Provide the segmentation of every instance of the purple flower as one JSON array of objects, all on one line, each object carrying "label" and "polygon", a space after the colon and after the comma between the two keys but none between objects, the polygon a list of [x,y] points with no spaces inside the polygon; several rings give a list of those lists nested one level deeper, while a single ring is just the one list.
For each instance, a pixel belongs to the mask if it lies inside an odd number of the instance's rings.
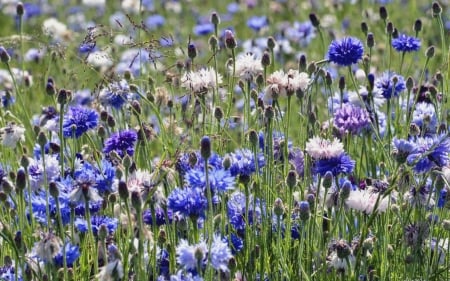
[{"label": "purple flower", "polygon": [[[403,76],[399,75],[394,72],[385,72],[381,77],[376,79],[375,82],[375,87],[379,89],[384,97],[384,98],[388,99],[399,96],[399,94],[405,90],[406,88],[405,82]],[[394,83],[394,76],[397,81],[398,82]]]},{"label": "purple flower", "polygon": [[410,154],[415,148],[415,143],[407,140],[402,139],[398,139],[394,138],[392,144],[393,142],[393,151],[395,155],[396,160],[400,163],[404,163]]},{"label": "purple flower", "polygon": [[392,46],[396,51],[401,52],[409,52],[418,51],[421,46],[421,40],[415,37],[409,36],[402,34],[392,40]]},{"label": "purple flower", "polygon": [[[256,171],[256,166],[253,152],[247,149],[240,149],[230,155],[232,162],[230,169],[231,175],[235,176],[239,175],[240,176],[248,176],[248,177]],[[261,168],[265,165],[264,157],[262,153],[257,154],[258,167]]]},{"label": "purple flower", "polygon": [[118,153],[120,157],[124,157],[126,153],[130,156],[133,156],[134,152],[134,145],[137,140],[137,133],[133,130],[126,130],[114,134],[109,137],[105,142],[103,152],[108,153],[114,151]]},{"label": "purple flower", "polygon": [[437,118],[434,105],[430,103],[422,102],[418,102],[415,106],[414,112],[413,113],[412,122],[416,124],[424,133],[435,133],[437,126],[438,121]]},{"label": "purple flower", "polygon": [[357,135],[363,130],[369,128],[371,121],[368,113],[366,109],[361,108],[348,103],[345,103],[339,108],[335,110],[334,117],[334,125],[339,131],[342,135],[348,133],[353,135]]},{"label": "purple flower", "polygon": [[[166,219],[166,212],[161,208],[155,208],[156,225],[159,226],[167,224],[165,223],[170,223],[172,222],[173,214],[172,210],[167,210],[167,216],[168,222]],[[152,225],[153,223],[152,213],[150,209],[148,209],[143,212],[143,222],[149,225]]]},{"label": "purple flower", "polygon": [[359,39],[351,37],[346,37],[339,41],[335,40],[330,44],[328,52],[328,59],[332,62],[342,66],[349,66],[358,62],[362,58],[364,51],[363,44]]},{"label": "purple flower", "polygon": [[320,159],[315,161],[313,169],[314,173],[324,176],[326,172],[330,171],[335,176],[342,173],[345,174],[350,174],[353,170],[355,166],[355,161],[350,158],[345,152],[337,156],[327,159]]},{"label": "purple flower", "polygon": [[156,14],[157,15],[152,15],[147,18],[145,22],[146,27],[147,27],[152,30],[156,29],[163,26],[165,23],[165,19],[162,15]]},{"label": "purple flower", "polygon": [[[99,99],[102,104],[106,106],[110,106],[116,109],[120,109],[123,106],[130,96],[130,90],[127,80],[122,80],[118,82],[113,82],[99,92]],[[136,60],[134,59],[131,61],[133,62]],[[138,61],[136,65],[139,65]],[[132,63],[128,64],[131,65]]]},{"label": "purple flower", "polygon": [[63,132],[64,136],[70,138],[74,138],[72,137],[78,138],[84,133],[91,129],[95,128],[98,123],[98,115],[96,111],[92,109],[80,106],[75,106],[73,107],[69,107],[68,112],[65,114],[63,122]]},{"label": "purple flower", "polygon": [[214,26],[212,23],[206,22],[208,23],[200,23],[195,26],[193,31],[196,36],[208,35],[209,34],[213,32],[214,32]]}]

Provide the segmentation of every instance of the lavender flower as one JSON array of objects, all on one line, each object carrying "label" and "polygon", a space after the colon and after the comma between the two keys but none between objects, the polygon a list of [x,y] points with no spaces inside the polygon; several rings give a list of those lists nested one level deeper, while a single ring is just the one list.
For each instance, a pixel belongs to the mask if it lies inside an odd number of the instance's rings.
[{"label": "lavender flower", "polygon": [[119,132],[112,135],[105,141],[103,152],[106,153],[113,151],[117,152],[120,157],[124,157],[126,153],[130,156],[133,156],[134,152],[134,145],[137,140],[137,133],[133,130],[126,130]]},{"label": "lavender flower", "polygon": [[358,62],[362,58],[364,51],[362,42],[359,39],[351,37],[346,37],[341,40],[337,41],[335,40],[330,44],[328,52],[328,59],[332,62],[342,66],[349,66]]},{"label": "lavender flower", "polygon": [[63,122],[63,132],[64,136],[70,138],[74,138],[72,137],[78,138],[86,132],[91,129],[93,129],[97,126],[98,122],[98,115],[96,111],[92,109],[80,106],[73,107],[69,107],[68,112],[65,114]]},{"label": "lavender flower", "polygon": [[409,36],[405,34],[400,34],[398,37],[393,39],[392,42],[392,46],[396,51],[401,52],[410,52],[417,51],[419,50],[421,46],[421,42],[419,38]]},{"label": "lavender flower", "polygon": [[369,129],[371,121],[367,110],[347,103],[343,105],[335,111],[334,116],[334,122],[333,120],[334,125],[339,131],[342,136],[347,133],[352,135],[356,135],[365,129]]},{"label": "lavender flower", "polygon": [[438,122],[434,105],[429,103],[423,102],[418,102],[415,106],[415,107],[412,118],[412,122],[416,124],[425,134],[435,133],[437,128],[437,124]]},{"label": "lavender flower", "polygon": [[208,249],[207,244],[203,241],[195,245],[190,245],[187,240],[182,239],[176,249],[177,258],[177,262],[181,265],[187,270],[196,270],[199,265],[202,266],[205,261],[207,255]]}]

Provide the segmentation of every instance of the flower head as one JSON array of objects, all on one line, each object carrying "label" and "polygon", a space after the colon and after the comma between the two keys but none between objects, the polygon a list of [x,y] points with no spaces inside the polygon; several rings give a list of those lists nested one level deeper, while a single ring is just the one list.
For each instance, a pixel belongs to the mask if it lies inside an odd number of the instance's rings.
[{"label": "flower head", "polygon": [[95,128],[98,123],[98,115],[96,111],[92,109],[80,106],[76,106],[72,107],[69,107],[68,112],[65,114],[63,122],[63,133],[65,137],[73,138],[72,137],[78,138],[84,133],[91,129]]},{"label": "flower head", "polygon": [[375,87],[379,89],[384,97],[384,98],[388,99],[399,96],[399,94],[405,90],[406,88],[405,82],[403,76],[397,74],[393,72],[384,72],[383,75],[375,80]]},{"label": "flower head", "polygon": [[137,140],[137,133],[133,130],[126,130],[119,132],[112,135],[105,141],[105,145],[103,150],[104,154],[113,151],[117,152],[120,157],[124,157],[126,153],[132,157],[134,153],[134,145]]},{"label": "flower head", "polygon": [[353,171],[355,165],[355,161],[350,158],[345,152],[335,157],[330,158],[322,159],[315,161],[313,169],[314,172],[324,176],[326,172],[331,171],[334,176],[342,173],[347,175]]},{"label": "flower head", "polygon": [[357,135],[363,130],[369,128],[371,121],[367,110],[357,106],[351,105],[353,104],[346,103],[336,110],[334,114],[334,119],[333,121],[334,125],[339,131],[342,135],[348,133],[353,135]]},{"label": "flower head", "polygon": [[215,235],[212,243],[210,253],[209,253],[211,257],[211,264],[214,269],[219,270],[223,272],[227,272],[229,271],[228,267],[228,263],[232,255],[230,248],[229,248],[227,243],[222,240],[220,236]]},{"label": "flower head", "polygon": [[410,52],[417,51],[419,50],[421,46],[421,42],[418,38],[406,35],[407,34],[400,34],[398,37],[393,39],[392,42],[392,46],[396,51],[401,52]]},{"label": "flower head", "polygon": [[449,163],[450,139],[445,135],[441,135],[436,137],[421,137],[416,140],[414,149],[407,158],[408,165],[414,165],[414,170],[418,173],[423,173],[428,171],[435,167],[441,168],[445,166]]},{"label": "flower head", "polygon": [[332,141],[320,138],[321,137],[314,137],[306,143],[306,151],[312,158],[316,160],[323,159],[328,159],[336,157],[344,153],[344,148],[342,143],[336,138]]},{"label": "flower head", "polygon": [[188,217],[199,217],[203,216],[207,206],[207,200],[202,190],[197,188],[188,188],[190,187],[182,189],[176,188],[169,194],[168,199],[168,207],[175,212],[179,212],[184,215]]},{"label": "flower head", "polygon": [[122,80],[118,82],[113,82],[109,84],[99,92],[99,99],[102,104],[106,106],[110,106],[116,109],[120,109],[125,103],[128,99],[130,95],[130,89],[127,80]]},{"label": "flower head", "polygon": [[23,126],[17,125],[14,123],[9,123],[7,126],[0,129],[0,139],[2,140],[2,144],[7,147],[14,148],[15,148],[17,144],[19,141],[21,142],[25,141],[25,129]]},{"label": "flower head", "polygon": [[328,57],[330,61],[339,65],[344,66],[349,66],[358,62],[362,58],[364,51],[362,42],[359,39],[351,37],[346,37],[341,40],[334,40],[329,47],[328,53]]},{"label": "flower head", "polygon": [[236,61],[235,66],[235,71],[237,76],[246,81],[250,81],[263,71],[263,66],[262,68],[261,60],[256,58],[253,54],[248,53],[239,57]]}]

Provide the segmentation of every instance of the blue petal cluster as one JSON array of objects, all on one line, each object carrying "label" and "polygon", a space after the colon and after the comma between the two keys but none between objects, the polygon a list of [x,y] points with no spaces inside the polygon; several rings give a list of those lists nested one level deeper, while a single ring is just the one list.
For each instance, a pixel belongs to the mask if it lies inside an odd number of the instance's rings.
[{"label": "blue petal cluster", "polygon": [[346,37],[341,40],[335,40],[330,44],[328,52],[328,59],[332,62],[342,66],[349,66],[358,62],[362,58],[364,51],[363,44],[359,39],[352,37]]}]

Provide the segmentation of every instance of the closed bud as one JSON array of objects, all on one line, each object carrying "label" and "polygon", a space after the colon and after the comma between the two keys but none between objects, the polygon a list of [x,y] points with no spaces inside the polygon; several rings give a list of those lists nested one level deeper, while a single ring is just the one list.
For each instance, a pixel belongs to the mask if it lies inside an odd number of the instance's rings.
[{"label": "closed bud", "polygon": [[435,51],[435,47],[433,46],[431,46],[427,48],[425,52],[426,57],[429,59],[433,57],[434,57]]},{"label": "closed bud", "polygon": [[97,133],[100,138],[105,138],[106,136],[106,130],[104,126],[103,125],[99,125],[98,130],[97,128]]},{"label": "closed bud", "polygon": [[56,89],[53,83],[47,83],[46,86],[46,94],[50,96],[54,96],[56,93]]},{"label": "closed bud", "polygon": [[211,142],[209,137],[207,136],[203,136],[200,143],[200,153],[204,160],[206,160],[210,158],[211,154]]},{"label": "closed bud", "polygon": [[336,250],[337,256],[341,259],[346,259],[351,253],[351,249],[347,242],[343,240],[340,240],[336,242]]},{"label": "closed bud", "polygon": [[338,86],[340,91],[343,91],[344,90],[346,85],[345,81],[345,77],[343,76],[342,75],[339,79]]},{"label": "closed bud", "polygon": [[297,182],[297,175],[296,171],[292,170],[290,170],[286,178],[286,185],[288,186],[289,190],[291,190],[296,186]]},{"label": "closed bud", "polygon": [[374,39],[374,37],[373,32],[372,34],[371,32],[367,34],[367,45],[369,48],[373,48],[375,44]]},{"label": "closed bud", "polygon": [[164,229],[160,229],[158,235],[158,242],[159,244],[163,244],[166,243],[167,239],[167,234],[165,230]]},{"label": "closed bud", "polygon": [[439,2],[436,1],[432,3],[432,15],[433,17],[437,17],[441,15],[442,11],[442,7],[440,6]]},{"label": "closed bud", "polygon": [[306,199],[306,200],[309,204],[310,209],[314,208],[315,204],[315,202],[316,198],[314,194],[311,193],[307,194]]},{"label": "closed bud", "polygon": [[312,13],[310,15],[309,13],[309,18],[312,25],[316,28],[318,28],[320,25],[320,21],[317,16],[316,14]]},{"label": "closed bud", "polygon": [[367,35],[368,31],[368,26],[366,22],[362,22],[361,25],[361,31],[365,34],[363,35]]},{"label": "closed bud", "polygon": [[230,168],[231,164],[231,158],[229,156],[225,156],[222,162],[222,165],[225,170],[228,170]]},{"label": "closed bud", "polygon": [[188,56],[190,59],[194,59],[197,55],[197,50],[194,44],[190,43],[188,46]]},{"label": "closed bud", "polygon": [[302,54],[299,59],[299,72],[305,72],[307,69],[307,63],[306,56],[303,54]]},{"label": "closed bud", "polygon": [[380,17],[382,20],[386,20],[388,16],[388,13],[386,7],[382,6],[379,9],[379,13]]},{"label": "closed bud", "polygon": [[273,50],[275,48],[276,44],[276,42],[274,38],[270,36],[267,41],[267,46],[269,50]]},{"label": "closed bud", "polygon": [[417,19],[414,24],[414,27],[413,28],[416,33],[419,33],[422,29],[422,21],[419,19]]},{"label": "closed bud", "polygon": [[441,84],[443,81],[443,74],[439,71],[437,71],[435,75],[436,80],[440,82]]},{"label": "closed bud", "polygon": [[327,86],[331,86],[333,81],[331,75],[331,73],[327,71],[325,77],[325,82]]},{"label": "closed bud", "polygon": [[264,114],[265,118],[270,120],[274,118],[274,110],[272,106],[267,106],[265,109]]},{"label": "closed bud", "polygon": [[47,138],[44,132],[41,131],[38,133],[37,142],[41,148],[42,149],[44,148],[47,143]]},{"label": "closed bud", "polygon": [[372,90],[373,90],[374,86],[374,82],[375,78],[374,74],[370,73],[367,76],[369,84],[369,89]]},{"label": "closed bud", "polygon": [[310,206],[309,202],[305,201],[301,201],[299,204],[299,214],[300,220],[305,221],[309,219],[310,217]]},{"label": "closed bud", "polygon": [[446,134],[448,133],[447,124],[445,123],[441,123],[438,128],[438,134]]},{"label": "closed bud", "polygon": [[22,2],[18,2],[16,6],[16,13],[19,17],[23,16],[24,12],[24,6]]},{"label": "closed bud", "polygon": [[262,88],[264,84],[264,78],[263,74],[259,73],[256,77],[256,83],[259,88]]},{"label": "closed bud", "polygon": [[413,89],[414,85],[414,81],[412,77],[410,75],[406,80],[406,82],[405,82],[407,90],[410,91]]},{"label": "closed bud", "polygon": [[131,194],[131,203],[135,210],[139,213],[141,212],[142,206],[142,200],[141,195],[139,191],[133,191]]},{"label": "closed bud", "polygon": [[98,237],[100,241],[104,241],[108,235],[108,230],[107,226],[103,223],[102,223],[99,228],[98,231]]},{"label": "closed bud", "polygon": [[221,118],[222,119],[224,115],[224,113],[221,107],[216,107],[214,111],[214,116],[220,123]]},{"label": "closed bud", "polygon": [[108,117],[108,112],[104,110],[103,109],[100,113],[100,120],[104,122],[106,122]]},{"label": "closed bud", "polygon": [[351,181],[346,180],[341,188],[340,193],[340,198],[344,200],[348,198],[350,195],[350,191],[351,193],[352,186],[350,182]]},{"label": "closed bud", "polygon": [[22,191],[25,189],[27,181],[27,178],[25,170],[22,168],[18,170],[16,176],[16,187],[17,189]]},{"label": "closed bud", "polygon": [[68,94],[66,90],[65,89],[61,89],[58,93],[57,100],[58,103],[62,105],[66,104],[68,101]]},{"label": "closed bud", "polygon": [[232,49],[236,48],[237,44],[236,40],[232,31],[230,30],[226,30],[225,33],[225,45],[228,49]]},{"label": "closed bud", "polygon": [[249,131],[248,135],[249,141],[253,148],[254,146],[254,148],[258,147],[258,142],[259,138],[257,132],[253,129]]},{"label": "closed bud", "polygon": [[328,189],[332,186],[333,176],[332,172],[331,171],[327,171],[324,176],[323,179],[323,183],[322,183],[324,188],[327,189]]},{"label": "closed bud", "polygon": [[9,63],[9,62],[11,58],[7,51],[6,50],[3,46],[0,46],[0,60],[4,63]]},{"label": "closed bud", "polygon": [[119,197],[123,200],[128,200],[129,196],[129,191],[127,185],[124,181],[119,181],[118,188]]},{"label": "closed bud", "polygon": [[312,62],[308,64],[307,69],[307,73],[310,75],[314,73],[316,71],[317,67],[316,63],[314,62]]},{"label": "closed bud", "polygon": [[392,22],[388,22],[386,26],[386,31],[388,35],[392,35],[393,31],[394,31],[394,27]]},{"label": "closed bud", "polygon": [[30,159],[25,155],[22,155],[20,162],[20,165],[26,170],[28,170],[28,167],[30,163]]},{"label": "closed bud", "polygon": [[283,202],[280,198],[276,198],[278,199],[275,199],[273,209],[274,213],[277,217],[281,217],[284,213],[284,206]]},{"label": "closed bud", "polygon": [[14,187],[12,183],[7,179],[3,179],[1,185],[2,189],[6,194],[10,194],[14,189]]},{"label": "closed bud", "polygon": [[116,124],[115,119],[112,115],[108,115],[107,118],[107,122],[106,122],[108,126],[112,128],[115,127]]},{"label": "closed bud", "polygon": [[220,19],[219,15],[215,12],[212,12],[210,21],[211,21],[212,24],[216,26],[220,24]]},{"label": "closed bud", "polygon": [[264,52],[261,59],[261,63],[263,67],[265,67],[270,66],[271,62],[270,55],[267,51],[264,51]]},{"label": "closed bud", "polygon": [[397,28],[394,27],[394,29],[392,33],[392,38],[394,38],[394,39],[399,37],[399,33]]},{"label": "closed bud", "polygon": [[117,198],[116,194],[112,193],[110,195],[109,193],[108,199],[109,203],[114,204],[116,201],[117,203]]},{"label": "closed bud", "polygon": [[421,131],[420,127],[416,124],[415,123],[411,123],[410,126],[409,130],[409,134],[412,136],[416,136],[420,135]]},{"label": "closed bud", "polygon": [[216,36],[215,35],[211,35],[208,41],[209,46],[212,51],[215,51],[217,48],[218,44],[218,40]]},{"label": "closed bud", "polygon": [[130,155],[126,154],[125,155],[122,160],[122,164],[128,171],[128,168],[130,168],[133,162],[133,161]]},{"label": "closed bud", "polygon": [[134,100],[131,102],[131,106],[133,110],[133,113],[137,114],[135,115],[140,115],[142,111],[141,108],[139,101],[135,100]]},{"label": "closed bud", "polygon": [[442,221],[442,226],[444,230],[449,231],[450,231],[450,220],[445,219],[445,220]]}]

